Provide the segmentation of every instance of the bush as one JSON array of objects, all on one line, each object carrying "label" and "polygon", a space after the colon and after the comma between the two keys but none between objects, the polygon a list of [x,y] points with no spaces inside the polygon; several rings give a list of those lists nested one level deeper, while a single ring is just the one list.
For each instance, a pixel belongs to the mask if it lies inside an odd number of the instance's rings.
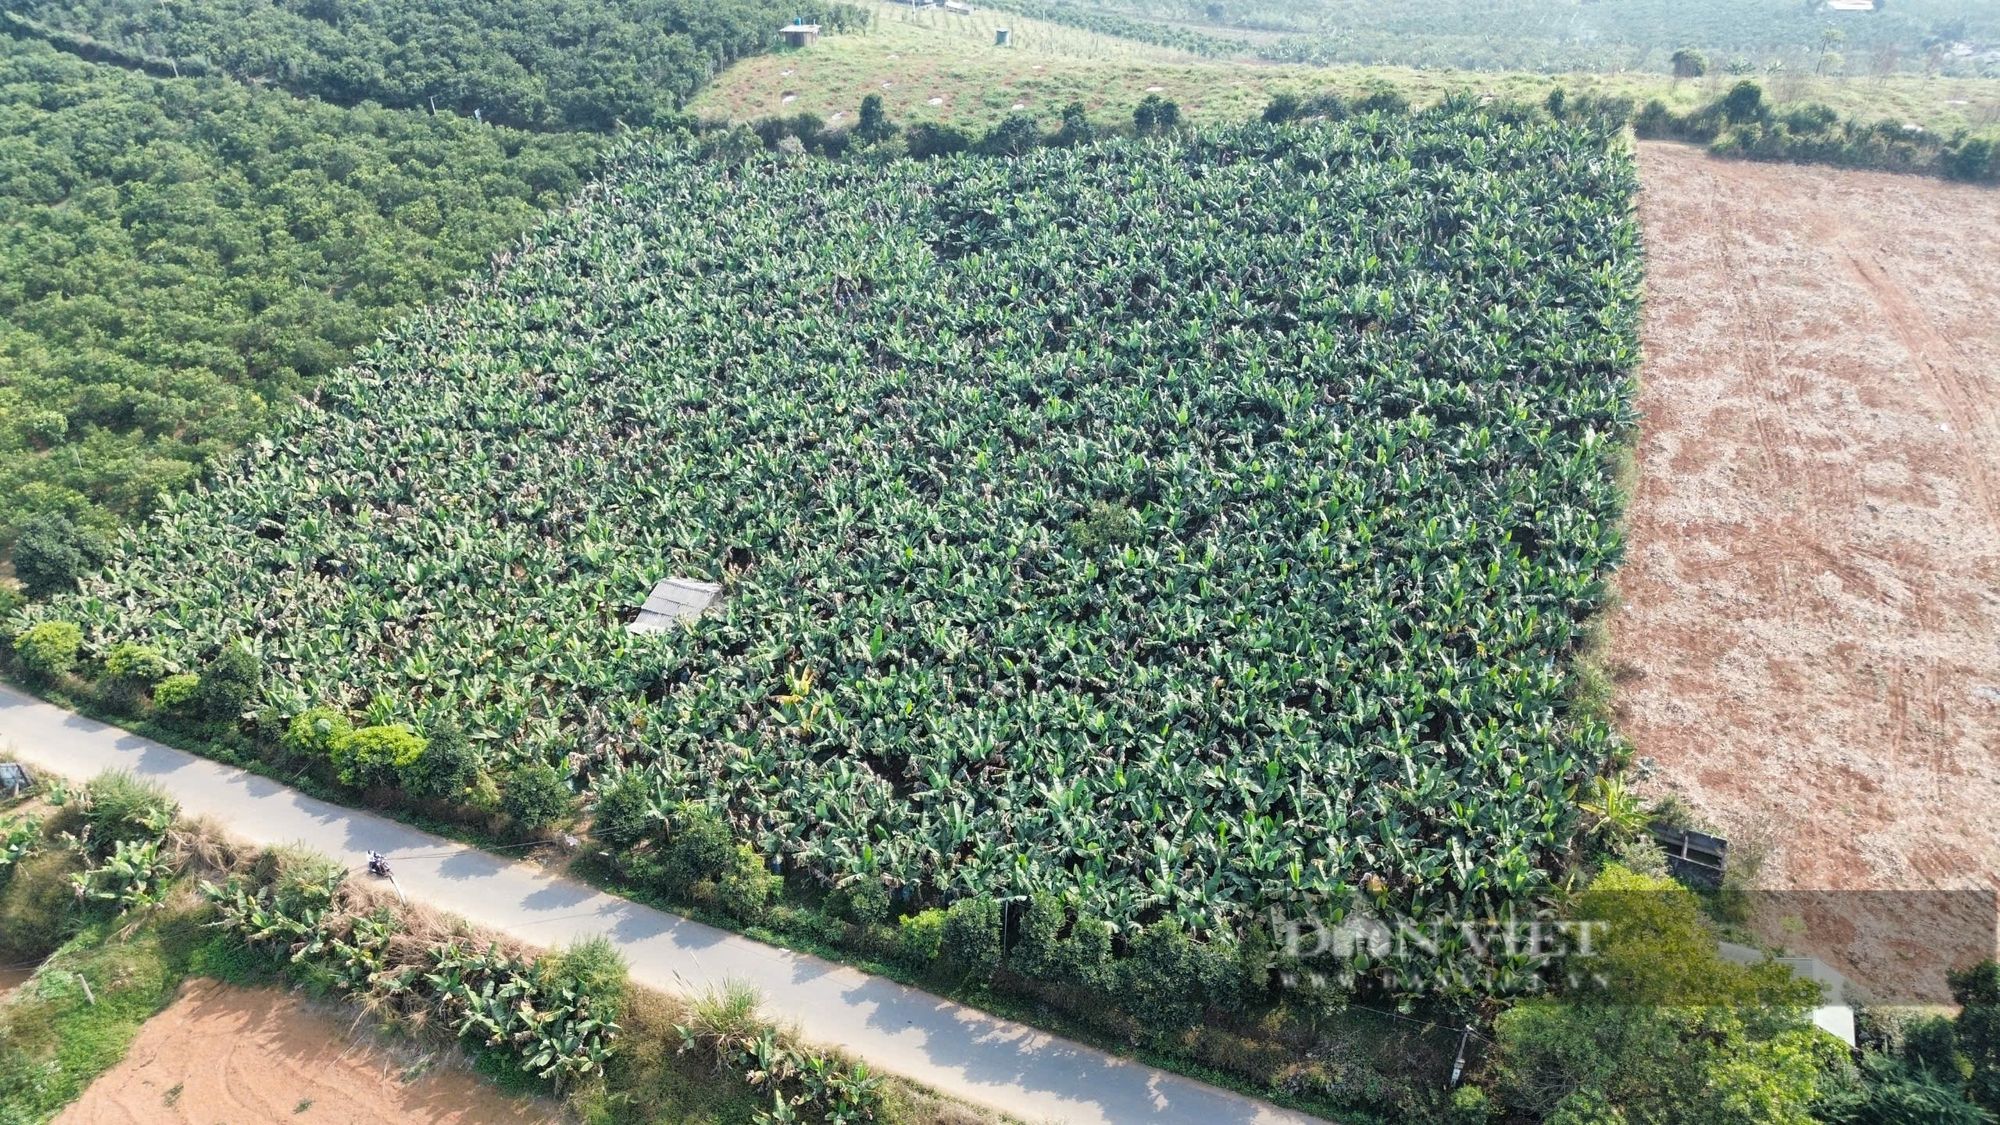
[{"label": "bush", "polygon": [[727,824],[711,810],[699,805],[683,805],[674,814],[671,834],[661,851],[659,877],[663,887],[671,893],[682,894],[695,884],[717,878],[729,869],[736,855],[736,842]]},{"label": "bush", "polygon": [[1274,96],[1262,112],[1262,121],[1271,124],[1279,124],[1295,120],[1301,115],[1301,100],[1294,94],[1287,92],[1280,92]]},{"label": "bush", "polygon": [[12,556],[17,577],[29,597],[41,599],[75,589],[79,578],[96,570],[110,554],[110,544],[94,530],[76,523],[62,513],[48,512],[30,517],[21,524]]},{"label": "bush", "polygon": [[82,922],[81,913],[75,909],[75,896],[68,877],[82,869],[79,856],[69,849],[49,849],[18,863],[13,877],[0,890],[0,963],[22,964],[35,962],[61,946]]},{"label": "bush", "polygon": [[1199,1023],[1207,1006],[1237,1007],[1237,972],[1233,948],[1195,943],[1173,919],[1162,919],[1145,928],[1132,943],[1128,957],[1120,964],[1122,984],[1121,999],[1127,1010],[1151,1028],[1175,1034]]},{"label": "bush", "polygon": [[1022,918],[1020,935],[1011,955],[1010,966],[1018,973],[1046,984],[1108,990],[1113,987],[1116,969],[1112,957],[1112,931],[1103,920],[1079,917],[1072,924],[1061,901],[1052,895],[1040,894],[1032,897]]},{"label": "bush", "polygon": [[1761,120],[1766,112],[1762,99],[1762,89],[1755,83],[1747,80],[1736,83],[1719,103],[1726,120],[1732,124],[1745,124]]},{"label": "bush", "polygon": [[575,796],[566,778],[552,766],[539,761],[515,767],[505,778],[502,795],[502,808],[523,832],[533,832],[563,822],[572,814]]},{"label": "bush", "polygon": [[897,131],[897,126],[888,120],[882,99],[878,93],[864,96],[860,107],[858,123],[854,131],[854,136],[867,143],[876,143],[886,139]]},{"label": "bush", "polygon": [[839,913],[848,920],[861,925],[871,925],[881,922],[889,916],[890,904],[887,890],[878,877],[864,876],[840,891],[838,896]]},{"label": "bush", "polygon": [[449,716],[443,716],[430,723],[421,756],[401,770],[401,781],[406,791],[414,798],[463,802],[478,781],[480,769],[479,757],[459,724]]},{"label": "bush", "polygon": [[1951,158],[1947,172],[1951,178],[1963,181],[1972,182],[1989,178],[1989,171],[1994,165],[1995,142],[1985,138],[1975,138],[1965,142]]},{"label": "bush", "polygon": [[1088,143],[1097,137],[1097,129],[1088,119],[1086,107],[1081,102],[1070,102],[1063,108],[1061,116],[1062,124],[1056,135],[1050,139],[1050,144],[1060,147],[1071,147]]},{"label": "bush", "polygon": [[738,844],[733,864],[722,876],[717,891],[718,901],[729,914],[745,922],[756,922],[762,918],[768,906],[782,885],[782,877],[770,871],[763,858],[747,845]]},{"label": "bush", "polygon": [[981,138],[978,148],[982,154],[1000,156],[1019,156],[1033,150],[1043,142],[1040,132],[1032,117],[1023,113],[1013,113],[1005,117]]},{"label": "bush", "polygon": [[65,621],[47,621],[30,627],[15,639],[14,649],[26,672],[35,679],[46,682],[55,680],[71,671],[76,665],[83,638],[81,630],[76,624]]},{"label": "bush", "polygon": [[424,740],[408,727],[401,725],[378,725],[359,728],[339,737],[331,743],[331,755],[343,784],[359,787],[397,784],[402,772],[420,759],[425,747]]},{"label": "bush", "polygon": [[642,842],[664,822],[653,814],[656,807],[652,788],[645,774],[637,770],[627,770],[607,785],[598,788],[592,810],[591,835],[616,846],[616,854],[622,855]]},{"label": "bush", "polygon": [[2000,965],[1989,959],[1967,969],[1949,973],[1947,979],[1954,999],[1961,1007],[1955,1022],[1954,1035],[1957,1048],[1971,1065],[1970,1095],[1973,1102],[1986,1109],[2000,1114]]},{"label": "bush", "polygon": [[248,703],[258,688],[262,673],[261,662],[240,644],[226,644],[201,672],[195,708],[201,717],[220,722],[235,721],[242,716]]},{"label": "bush", "polygon": [[1170,132],[1178,126],[1181,113],[1176,103],[1161,97],[1157,94],[1150,94],[1135,108],[1133,116],[1135,131],[1142,136],[1160,132]]},{"label": "bush", "polygon": [[190,710],[200,691],[200,677],[194,673],[182,673],[169,676],[156,685],[153,691],[153,700],[156,707],[163,710],[179,712]]},{"label": "bush", "polygon": [[955,901],[945,913],[942,940],[942,954],[963,972],[989,979],[999,966],[1002,949],[1002,913],[999,903],[992,898],[981,896]]},{"label": "bush", "polygon": [[932,908],[902,919],[899,928],[899,957],[911,969],[920,970],[926,968],[940,957],[946,920],[946,912]]},{"label": "bush", "polygon": [[921,123],[911,126],[907,134],[907,151],[912,158],[925,159],[963,152],[971,147],[971,139],[964,131],[948,125]]},{"label": "bush", "polygon": [[1577,916],[1607,922],[1592,968],[1608,981],[1606,989],[1561,1000],[1525,1000],[1498,1017],[1490,1063],[1496,1090],[1511,1107],[1555,1121],[1642,1120],[1698,1121],[1722,1125],[1806,1125],[1823,1079],[1836,1072],[1845,1048],[1811,1027],[1807,1015],[1819,992],[1810,981],[1794,980],[1782,965],[1738,966],[1722,959],[1695,896],[1669,880],[1644,877],[1611,864],[1578,901]]},{"label": "bush", "polygon": [[127,640],[113,646],[105,658],[105,675],[117,684],[131,690],[143,690],[168,675],[170,668],[165,657],[157,648]]},{"label": "bush", "polygon": [[351,723],[343,712],[329,707],[315,707],[302,712],[291,720],[281,740],[281,745],[289,753],[319,760],[333,760],[340,745],[354,733]]}]

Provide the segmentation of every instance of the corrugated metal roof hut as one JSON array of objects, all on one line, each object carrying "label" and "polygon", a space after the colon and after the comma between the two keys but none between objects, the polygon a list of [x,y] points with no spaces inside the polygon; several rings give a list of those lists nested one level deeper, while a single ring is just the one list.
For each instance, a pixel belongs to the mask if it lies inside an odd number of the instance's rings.
[{"label": "corrugated metal roof hut", "polygon": [[635,634],[662,632],[678,620],[699,616],[719,599],[721,591],[719,584],[681,577],[667,577],[656,583],[635,619],[627,625],[628,631]]}]

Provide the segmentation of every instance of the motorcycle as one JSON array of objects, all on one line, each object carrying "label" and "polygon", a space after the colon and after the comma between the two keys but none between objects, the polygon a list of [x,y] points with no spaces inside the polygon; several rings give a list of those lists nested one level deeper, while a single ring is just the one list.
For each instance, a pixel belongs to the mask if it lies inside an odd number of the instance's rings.
[{"label": "motorcycle", "polygon": [[391,877],[390,867],[385,857],[380,852],[370,852],[367,861],[367,869],[370,875],[380,878],[387,878]]}]

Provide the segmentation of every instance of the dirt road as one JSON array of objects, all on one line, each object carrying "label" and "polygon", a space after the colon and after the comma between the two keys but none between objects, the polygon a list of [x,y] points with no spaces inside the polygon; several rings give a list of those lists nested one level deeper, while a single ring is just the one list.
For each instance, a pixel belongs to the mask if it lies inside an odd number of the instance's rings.
[{"label": "dirt road", "polygon": [[[1622,728],[1660,768],[1651,790],[1678,792],[1748,852],[1769,847],[1759,882],[1773,888],[2000,888],[2000,475],[2000,192],[1903,176],[1713,160],[1695,148],[1643,144],[1641,214],[1649,263],[1641,470],[1616,628]],[[1853,933],[1845,961],[1894,956]]]}]

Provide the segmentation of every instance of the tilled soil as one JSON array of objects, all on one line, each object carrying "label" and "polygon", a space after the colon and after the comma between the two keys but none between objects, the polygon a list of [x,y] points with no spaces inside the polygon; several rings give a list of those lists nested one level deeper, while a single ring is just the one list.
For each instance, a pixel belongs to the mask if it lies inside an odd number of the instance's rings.
[{"label": "tilled soil", "polygon": [[530,1098],[509,1098],[460,1069],[430,1069],[422,1058],[387,1049],[351,1029],[352,1021],[310,1007],[295,997],[274,989],[246,989],[199,979],[189,984],[176,1002],[143,1026],[123,1060],[97,1080],[55,1120],[57,1125],[427,1125],[526,1125],[557,1120],[553,1107]]},{"label": "tilled soil", "polygon": [[[1767,889],[2000,889],[2000,191],[1905,176],[1717,160],[1684,145],[1642,144],[1640,216],[1649,260],[1640,473],[1614,630],[1621,726],[1640,754],[1658,761],[1650,793],[1676,792],[1730,838],[1739,856],[1768,849],[1756,882]],[[1930,935],[1910,922],[1816,926],[1799,944],[1863,978],[1909,966]],[[1928,991],[1941,991],[1941,973],[1926,968]]]}]

